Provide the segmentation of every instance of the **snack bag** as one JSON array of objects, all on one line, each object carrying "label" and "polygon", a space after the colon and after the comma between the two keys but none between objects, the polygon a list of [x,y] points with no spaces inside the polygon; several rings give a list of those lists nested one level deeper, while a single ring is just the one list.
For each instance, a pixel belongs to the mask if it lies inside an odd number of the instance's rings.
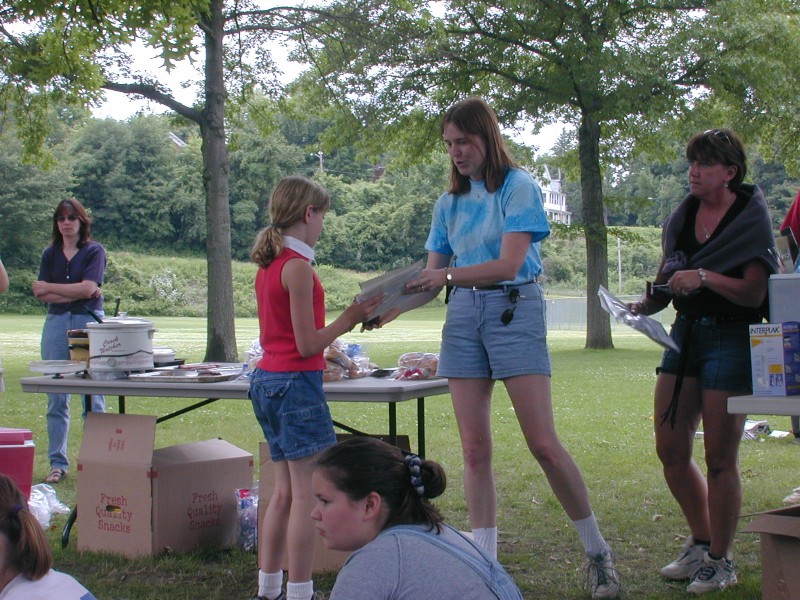
[{"label": "snack bag", "polygon": [[236,490],[237,508],[237,545],[243,550],[250,552],[256,551],[257,547],[258,519],[258,485],[257,482],[254,488]]},{"label": "snack bag", "polygon": [[323,382],[328,382],[343,380],[347,371],[340,363],[330,360],[326,360],[326,367],[323,373]]},{"label": "snack bag", "polygon": [[[340,339],[337,339],[329,346],[325,350],[324,354],[329,366],[330,372],[327,380],[324,375],[324,381],[335,381],[343,377],[352,378],[363,377],[373,372],[377,367],[369,361],[369,358],[363,354],[362,346],[358,344],[347,343]],[[331,363],[340,365],[343,370],[342,377],[338,377],[338,373],[336,368]]]},{"label": "snack bag", "polygon": [[435,353],[410,352],[402,355],[398,358],[398,371],[391,377],[394,379],[428,379],[434,377],[438,368],[439,355]]}]

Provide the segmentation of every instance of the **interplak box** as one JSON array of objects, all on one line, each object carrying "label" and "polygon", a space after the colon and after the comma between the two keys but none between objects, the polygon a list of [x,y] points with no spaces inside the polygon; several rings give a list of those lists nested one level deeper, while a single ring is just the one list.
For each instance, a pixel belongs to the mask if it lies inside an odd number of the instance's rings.
[{"label": "interplak box", "polygon": [[764,512],[756,515],[754,520],[740,531],[760,534],[761,557],[762,599],[767,600],[800,600],[800,571],[796,568],[800,561],[800,505]]},{"label": "interplak box", "polygon": [[223,548],[233,546],[236,540],[237,510],[236,489],[252,487],[253,455],[221,439],[210,440],[154,449],[156,416],[100,413],[88,413],[78,458],[77,493],[77,549],[118,554],[129,558],[173,552],[191,551],[201,548]]},{"label": "interplak box", "polygon": [[800,322],[785,322],[783,323],[767,323],[749,325],[752,373],[753,395],[770,396],[783,396],[800,394]]}]

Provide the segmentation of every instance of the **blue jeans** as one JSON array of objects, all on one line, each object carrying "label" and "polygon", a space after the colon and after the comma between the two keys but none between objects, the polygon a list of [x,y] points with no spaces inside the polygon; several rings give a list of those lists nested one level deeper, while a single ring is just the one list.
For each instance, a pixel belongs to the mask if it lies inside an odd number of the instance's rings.
[{"label": "blue jeans", "polygon": [[[67,453],[67,444],[70,421],[69,395],[61,393],[48,393],[47,419],[48,441],[48,455],[51,468],[60,468],[67,472],[69,464]],[[94,321],[89,314],[73,314],[68,312],[63,314],[47,314],[41,338],[41,355],[43,360],[69,360],[70,356],[69,352],[68,331],[72,329],[79,329],[86,328],[87,323]],[[103,395],[92,395],[91,400],[91,412],[105,412],[105,403]],[[86,410],[84,405],[81,417],[85,418]]]},{"label": "blue jeans", "polygon": [[272,461],[295,460],[313,455],[336,443],[335,431],[323,389],[321,371],[270,372],[258,368],[251,374],[249,394],[255,414],[269,445]]},{"label": "blue jeans", "polygon": [[[514,288],[520,293],[515,305],[511,300],[509,292],[501,290],[475,290],[457,287],[453,289],[447,309],[446,321],[443,328],[438,371],[439,376],[451,378],[481,378],[499,380],[521,375],[538,374],[550,376],[551,370],[546,338],[546,308],[541,285],[536,282]],[[506,310],[513,311],[513,317],[506,325],[502,320],[502,315]]]},{"label": "blue jeans", "polygon": [[[678,374],[680,367],[681,353],[684,360],[684,376],[698,378],[701,389],[726,391],[747,394],[752,393],[752,369],[750,353],[749,326],[748,321],[726,322],[715,322],[712,318],[704,317],[694,320],[678,315],[671,329],[671,336],[682,350],[680,354],[668,349],[663,353],[661,366],[657,371],[672,374]],[[683,342],[689,336],[690,343]]]}]

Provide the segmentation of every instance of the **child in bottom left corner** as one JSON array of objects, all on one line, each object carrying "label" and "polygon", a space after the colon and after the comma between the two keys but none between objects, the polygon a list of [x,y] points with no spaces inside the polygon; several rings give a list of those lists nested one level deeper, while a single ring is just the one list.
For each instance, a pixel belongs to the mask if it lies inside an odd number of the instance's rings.
[{"label": "child in bottom left corner", "polygon": [[53,559],[49,543],[39,522],[28,508],[26,498],[13,480],[6,475],[0,474],[0,600],[51,600],[55,598],[62,600],[96,600],[95,596],[70,575],[52,569]]}]

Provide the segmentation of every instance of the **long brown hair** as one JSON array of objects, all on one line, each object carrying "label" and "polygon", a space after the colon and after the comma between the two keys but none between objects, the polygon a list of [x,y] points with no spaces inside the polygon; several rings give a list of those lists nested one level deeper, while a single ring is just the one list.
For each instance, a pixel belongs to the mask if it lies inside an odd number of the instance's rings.
[{"label": "long brown hair", "polygon": [[7,566],[31,580],[39,580],[50,570],[53,561],[51,549],[40,524],[34,515],[29,511],[26,499],[14,481],[5,475],[0,474],[0,535],[4,535],[8,540],[9,548],[7,559]]},{"label": "long brown hair", "polygon": [[58,227],[58,221],[59,217],[67,217],[72,215],[76,216],[80,223],[78,248],[82,247],[91,240],[91,219],[88,213],[81,203],[76,198],[70,198],[60,201],[53,214],[52,231],[52,245],[59,247],[63,247],[63,238]]},{"label": "long brown hair", "polygon": [[[440,132],[443,136],[445,127],[449,124],[453,124],[465,134],[477,137],[483,140],[486,145],[486,159],[483,175],[487,191],[493,192],[499,189],[502,185],[509,168],[518,166],[506,148],[495,112],[482,98],[470,97],[451,106],[446,112],[442,120]],[[470,188],[470,182],[469,177],[462,175],[453,163],[451,167],[449,192],[455,194],[466,193]]]},{"label": "long brown hair", "polygon": [[361,500],[372,492],[378,493],[389,510],[388,519],[383,528],[404,524],[422,524],[439,530],[443,520],[441,513],[429,500],[442,494],[446,487],[446,477],[443,468],[436,462],[416,457],[420,480],[415,484],[412,480],[412,472],[401,449],[377,439],[364,436],[355,436],[325,450],[317,462],[316,468],[324,470],[326,477],[352,501]]},{"label": "long brown hair", "polygon": [[312,206],[315,212],[320,210],[327,211],[330,207],[330,197],[327,191],[318,183],[306,177],[300,176],[289,176],[282,179],[276,186],[271,195],[269,203],[269,209],[271,224],[259,231],[250,252],[251,259],[261,267],[266,268],[280,253],[284,247],[282,229],[292,226],[303,218],[307,207]]}]

